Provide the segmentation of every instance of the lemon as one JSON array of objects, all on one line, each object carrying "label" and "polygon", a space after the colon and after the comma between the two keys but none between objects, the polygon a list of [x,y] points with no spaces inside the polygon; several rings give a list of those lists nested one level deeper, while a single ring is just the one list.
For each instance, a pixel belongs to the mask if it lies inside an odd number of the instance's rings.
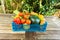
[{"label": "lemon", "polygon": [[40,20],[44,20],[44,16],[39,14],[39,18]]}]

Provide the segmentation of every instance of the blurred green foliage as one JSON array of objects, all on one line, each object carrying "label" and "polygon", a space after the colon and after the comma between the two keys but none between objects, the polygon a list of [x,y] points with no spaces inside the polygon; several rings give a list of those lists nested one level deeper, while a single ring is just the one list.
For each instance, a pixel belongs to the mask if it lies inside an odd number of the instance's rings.
[{"label": "blurred green foliage", "polygon": [[50,15],[57,9],[54,9],[53,5],[56,3],[55,0],[42,0],[41,6],[42,5],[41,7],[40,5],[40,11],[41,9],[40,13],[44,15]]},{"label": "blurred green foliage", "polygon": [[22,11],[27,10],[29,12],[34,11],[35,12],[39,12],[40,10],[40,5],[39,7],[40,3],[39,4],[40,0],[25,0],[22,2],[24,2],[22,6]]},{"label": "blurred green foliage", "polygon": [[60,1],[60,0],[42,0],[41,6],[42,5],[41,7],[40,5],[40,13],[47,16],[48,15],[49,16],[53,15],[56,11],[57,9],[53,6],[59,3]]},{"label": "blurred green foliage", "polygon": [[[6,12],[8,12],[12,13],[13,11],[17,9],[17,10],[22,11],[26,11],[30,12],[32,11],[45,15],[49,15],[47,16],[53,15],[56,10],[57,9],[53,6],[60,2],[60,0],[5,0],[5,6]],[[9,11],[7,11],[7,10],[8,10]]]},{"label": "blurred green foliage", "polygon": [[1,4],[1,0],[0,1],[0,6]]},{"label": "blurred green foliage", "polygon": [[0,5],[0,13],[3,13],[2,7]]}]

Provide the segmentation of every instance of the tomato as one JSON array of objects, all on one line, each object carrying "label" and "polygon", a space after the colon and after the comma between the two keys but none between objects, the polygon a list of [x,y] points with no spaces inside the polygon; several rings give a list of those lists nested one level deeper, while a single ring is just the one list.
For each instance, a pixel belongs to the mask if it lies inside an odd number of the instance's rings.
[{"label": "tomato", "polygon": [[31,20],[27,19],[25,24],[31,24]]},{"label": "tomato", "polygon": [[25,19],[21,19],[21,23],[24,24],[25,23]]},{"label": "tomato", "polygon": [[25,15],[21,12],[20,11],[19,16],[22,16]]},{"label": "tomato", "polygon": [[26,11],[26,15],[29,15],[28,11],[27,13]]},{"label": "tomato", "polygon": [[12,21],[16,22],[16,18]]},{"label": "tomato", "polygon": [[21,22],[20,18],[15,18],[14,21],[16,24],[21,24]]},{"label": "tomato", "polygon": [[24,15],[24,19],[28,19],[30,17],[28,15]]}]

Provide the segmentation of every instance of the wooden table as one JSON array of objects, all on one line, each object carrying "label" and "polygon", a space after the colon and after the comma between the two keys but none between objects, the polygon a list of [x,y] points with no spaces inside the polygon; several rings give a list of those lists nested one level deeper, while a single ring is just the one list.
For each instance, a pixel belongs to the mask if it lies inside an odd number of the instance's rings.
[{"label": "wooden table", "polygon": [[[60,39],[60,19],[57,19],[53,17],[46,17],[47,21],[48,21],[48,25],[47,30],[46,32],[41,32],[43,33],[38,32],[34,33],[33,31],[33,33],[29,33],[28,31],[28,33],[22,32],[13,32],[11,28],[11,23],[13,19],[11,14],[3,14],[5,15],[1,14],[0,15],[0,39],[19,39],[23,40],[24,39],[29,40],[27,39],[31,40],[35,40],[36,38],[36,40],[45,39],[52,39],[50,40],[55,39]],[[57,25],[57,23],[58,23],[58,24]]]},{"label": "wooden table", "polygon": [[[14,32],[13,33],[11,24],[13,20],[13,19],[11,14],[1,14],[0,17],[0,35],[1,33],[2,37],[0,37],[0,39],[20,39],[24,40],[22,39],[29,40],[35,40],[34,37],[35,35],[34,34],[36,33],[32,32],[28,33],[30,32]],[[4,35],[3,36],[3,34],[4,34]]]}]

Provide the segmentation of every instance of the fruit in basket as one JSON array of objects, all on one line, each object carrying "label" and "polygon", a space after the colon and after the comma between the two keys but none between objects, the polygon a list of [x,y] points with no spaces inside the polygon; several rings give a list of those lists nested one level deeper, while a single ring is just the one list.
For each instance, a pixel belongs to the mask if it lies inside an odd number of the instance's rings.
[{"label": "fruit in basket", "polygon": [[29,19],[29,15],[24,15],[24,19]]},{"label": "fruit in basket", "polygon": [[43,25],[45,22],[45,20],[41,20],[40,25]]},{"label": "fruit in basket", "polygon": [[40,20],[38,19],[36,19],[36,23],[39,24]]},{"label": "fruit in basket", "polygon": [[17,15],[21,16],[25,15],[21,12]]},{"label": "fruit in basket", "polygon": [[40,20],[44,20],[44,16],[40,14],[39,13],[39,18]]},{"label": "fruit in basket", "polygon": [[26,30],[30,29],[30,25],[24,24],[23,23],[23,28]]},{"label": "fruit in basket", "polygon": [[26,24],[31,24],[31,20],[27,19],[25,23]]},{"label": "fruit in basket", "polygon": [[24,24],[26,20],[25,19],[21,19],[21,23]]},{"label": "fruit in basket", "polygon": [[38,15],[38,13],[32,12],[31,11],[31,15],[39,16]]},{"label": "fruit in basket", "polygon": [[21,22],[20,18],[15,18],[14,21],[16,24],[21,24]]},{"label": "fruit in basket", "polygon": [[29,13],[27,12],[24,14],[29,15]]},{"label": "fruit in basket", "polygon": [[31,14],[30,19],[32,22],[32,24],[39,24],[40,20],[38,16],[32,15]]},{"label": "fruit in basket", "polygon": [[21,16],[18,18],[23,19],[23,17]]}]

